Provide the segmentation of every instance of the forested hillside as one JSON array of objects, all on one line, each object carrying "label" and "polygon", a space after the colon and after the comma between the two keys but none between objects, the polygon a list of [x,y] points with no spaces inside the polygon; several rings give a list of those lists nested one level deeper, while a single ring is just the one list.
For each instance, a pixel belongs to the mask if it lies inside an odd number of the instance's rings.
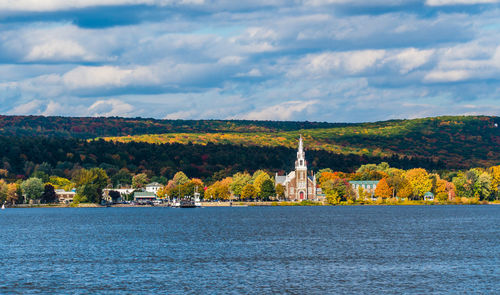
[{"label": "forested hillside", "polygon": [[248,146],[286,147],[292,148],[296,146],[299,134],[303,134],[308,148],[314,150],[323,150],[339,154],[347,155],[351,154],[381,157],[401,156],[427,158],[444,162],[448,168],[467,168],[473,166],[486,166],[500,164],[500,117],[461,117],[442,117],[407,120],[397,120],[373,123],[355,124],[325,128],[317,128],[269,132],[256,131],[248,132],[190,133],[180,133],[150,134],[120,137],[107,137],[106,140],[117,142],[130,142],[200,144],[230,144]]},{"label": "forested hillside", "polygon": [[430,170],[447,169],[467,169],[473,167],[487,167],[500,164],[500,117],[445,117],[352,124],[296,122],[248,121],[225,121],[213,120],[199,121],[110,118],[84,118],[17,116],[2,116],[0,120],[0,172],[10,179],[28,177],[41,167],[49,167],[52,174],[68,177],[79,168],[101,167],[111,176],[121,169],[126,169],[132,173],[140,173],[168,177],[181,170],[193,177],[207,178],[211,177],[220,178],[239,171],[265,169],[271,172],[292,170],[299,133],[304,135],[310,169],[317,170],[330,167],[336,171],[352,172],[361,165],[368,163],[388,162],[394,167],[405,169],[420,167]]},{"label": "forested hillside", "polygon": [[[192,177],[206,178],[215,175],[216,179],[231,175],[239,171],[247,171],[252,172],[262,168],[271,172],[292,170],[296,154],[296,148],[278,147],[265,147],[216,144],[199,145],[175,143],[171,144],[125,143],[116,143],[99,140],[88,141],[77,139],[34,137],[13,138],[9,137],[0,137],[0,153],[2,157],[2,168],[9,174],[9,178],[24,178],[41,169],[47,174],[71,178],[74,172],[82,168],[88,168],[99,167],[104,169],[111,177],[123,168],[132,173],[143,173],[170,178],[178,171],[183,171]],[[333,168],[340,171],[352,172],[363,164],[386,161],[395,167],[405,168],[424,167],[431,170],[445,168],[444,164],[427,159],[391,157],[387,158],[357,155],[342,155],[320,150],[308,152],[307,157],[310,168],[316,171],[322,168]]]},{"label": "forested hillside", "polygon": [[47,136],[68,137],[88,139],[105,136],[122,136],[144,134],[154,134],[180,132],[186,133],[243,132],[271,132],[318,128],[328,128],[351,125],[342,123],[302,122],[268,121],[224,120],[162,120],[142,118],[96,117],[68,117],[20,116],[0,116],[0,135],[11,136]]}]

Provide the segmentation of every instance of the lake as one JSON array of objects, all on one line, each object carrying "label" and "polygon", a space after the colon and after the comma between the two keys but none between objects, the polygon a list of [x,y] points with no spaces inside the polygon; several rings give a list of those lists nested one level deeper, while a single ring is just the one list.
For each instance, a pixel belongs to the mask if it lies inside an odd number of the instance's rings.
[{"label": "lake", "polygon": [[181,209],[167,208],[64,208],[8,209],[0,211],[0,293],[101,294],[269,294],[273,293],[300,294],[372,294],[376,293],[437,294],[475,293],[492,294],[500,291],[500,206],[355,206],[333,207],[262,207]]}]

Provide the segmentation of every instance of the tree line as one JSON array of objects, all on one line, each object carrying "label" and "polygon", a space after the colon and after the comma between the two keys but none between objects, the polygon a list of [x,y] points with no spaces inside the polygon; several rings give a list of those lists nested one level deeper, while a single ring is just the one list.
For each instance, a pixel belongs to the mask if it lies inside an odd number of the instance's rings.
[{"label": "tree line", "polygon": [[[210,181],[219,180],[240,171],[248,171],[252,173],[260,169],[276,172],[288,171],[295,159],[296,149],[281,147],[265,147],[219,144],[198,145],[194,144],[153,144],[136,142],[124,143],[109,142],[102,140],[84,140],[76,139],[37,137],[0,137],[0,168],[7,173],[6,178],[12,181],[29,177],[35,173],[39,178],[52,175],[71,179],[79,169],[103,168],[109,177],[114,177],[122,168],[133,174],[145,173],[151,176],[171,178],[178,171],[183,171],[190,176]],[[447,168],[444,163],[430,158],[410,157],[381,157],[349,154],[345,155],[319,150],[308,151],[309,167],[314,170],[332,167],[339,171],[352,172],[361,165],[376,162],[388,162],[392,166],[404,169],[422,167],[431,170]]]},{"label": "tree line", "polygon": [[[199,178],[190,178],[182,171],[176,172],[171,179],[161,176],[144,173],[133,174],[125,168],[110,177],[104,169],[100,168],[81,169],[74,171],[72,178],[46,174],[49,164],[39,166],[30,178],[9,183],[5,179],[6,171],[0,171],[0,201],[15,204],[32,202],[49,203],[57,202],[55,189],[76,190],[75,203],[85,202],[101,203],[103,195],[103,190],[124,187],[131,187],[138,191],[143,190],[148,183],[155,182],[162,184],[162,188],[157,193],[160,198],[178,198],[198,192],[204,200],[285,200],[285,188],[280,184],[275,184],[272,171],[259,169],[252,173],[245,171],[226,176],[222,174],[203,180]],[[366,164],[361,166],[354,172],[335,171],[329,168],[321,169],[316,173],[317,185],[325,195],[326,201],[331,204],[350,203],[370,203],[374,196],[378,202],[394,203],[411,200],[422,200],[425,194],[429,192],[436,196],[435,200],[441,202],[466,203],[477,203],[483,201],[492,201],[500,199],[500,165],[487,168],[474,168],[463,171],[451,171],[445,170],[430,172],[422,168],[401,169],[392,167],[386,162],[378,164]],[[366,180],[379,181],[374,193],[360,188],[356,191],[349,182],[353,180]],[[117,194],[112,194],[112,198],[117,198]]]}]

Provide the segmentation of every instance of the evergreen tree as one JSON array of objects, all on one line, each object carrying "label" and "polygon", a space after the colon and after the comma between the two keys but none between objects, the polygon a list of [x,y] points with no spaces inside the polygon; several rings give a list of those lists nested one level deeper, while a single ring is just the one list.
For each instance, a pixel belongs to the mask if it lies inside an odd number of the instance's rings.
[{"label": "evergreen tree", "polygon": [[45,184],[44,189],[44,191],[41,197],[41,203],[55,203],[57,200],[57,196],[55,192],[54,188],[55,187],[50,184]]},{"label": "evergreen tree", "polygon": [[267,201],[272,197],[274,197],[276,192],[275,189],[274,182],[270,179],[266,179],[262,184],[260,192],[260,195],[259,195],[262,200]]}]

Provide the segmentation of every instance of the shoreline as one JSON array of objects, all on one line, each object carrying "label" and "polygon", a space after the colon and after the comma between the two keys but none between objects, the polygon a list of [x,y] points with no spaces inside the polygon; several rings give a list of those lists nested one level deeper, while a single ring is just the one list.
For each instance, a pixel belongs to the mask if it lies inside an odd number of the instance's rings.
[{"label": "shoreline", "polygon": [[[437,202],[427,202],[419,201],[395,203],[355,203],[347,204],[349,203],[333,204],[316,203],[286,202],[266,201],[264,202],[201,202],[202,207],[232,207],[236,208],[241,207],[288,207],[321,206],[335,206],[339,207],[346,206],[433,206],[454,205],[458,206],[465,205],[500,205],[500,201],[469,203],[447,202],[443,203]],[[163,207],[167,208],[170,206],[164,205],[142,205],[120,204],[116,204],[107,206],[90,203],[81,203],[77,205],[59,204],[21,204],[6,207],[6,209],[33,208],[105,208],[109,207],[116,208],[126,208]]]}]

